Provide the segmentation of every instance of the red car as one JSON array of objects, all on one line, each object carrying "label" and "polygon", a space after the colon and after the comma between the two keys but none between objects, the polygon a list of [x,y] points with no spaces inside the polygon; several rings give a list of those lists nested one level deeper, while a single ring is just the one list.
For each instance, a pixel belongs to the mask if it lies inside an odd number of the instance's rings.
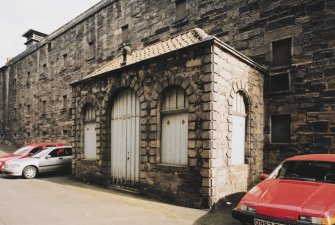
[{"label": "red car", "polygon": [[62,143],[36,143],[34,144],[30,144],[23,147],[17,150],[12,154],[0,157],[0,173],[2,173],[2,168],[6,161],[10,160],[15,159],[25,158],[30,156],[34,154],[40,150],[49,147],[60,146],[64,146],[64,144]]},{"label": "red car", "polygon": [[266,225],[295,225],[299,224],[308,225],[335,225],[335,154],[313,154],[311,155],[303,155],[290,158],[281,163],[270,175],[263,174],[259,177],[264,180],[250,190],[241,200],[236,208],[232,211],[232,216],[243,224]]}]

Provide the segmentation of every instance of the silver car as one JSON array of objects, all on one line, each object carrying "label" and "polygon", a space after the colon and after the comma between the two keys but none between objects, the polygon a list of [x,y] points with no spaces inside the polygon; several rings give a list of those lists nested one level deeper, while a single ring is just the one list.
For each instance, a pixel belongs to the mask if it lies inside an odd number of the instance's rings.
[{"label": "silver car", "polygon": [[22,176],[27,179],[31,179],[36,177],[39,173],[46,172],[55,171],[65,169],[70,169],[72,162],[72,146],[60,146],[58,147],[53,147],[47,148],[38,152],[34,155],[32,157],[7,161],[3,167],[3,173],[8,174],[14,176]]}]

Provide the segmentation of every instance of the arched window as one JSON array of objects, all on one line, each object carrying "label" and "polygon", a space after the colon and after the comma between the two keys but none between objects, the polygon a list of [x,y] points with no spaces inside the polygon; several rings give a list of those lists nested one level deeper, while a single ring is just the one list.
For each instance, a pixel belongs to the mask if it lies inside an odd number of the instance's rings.
[{"label": "arched window", "polygon": [[162,100],[161,106],[162,124],[161,147],[161,163],[168,164],[183,165],[187,165],[188,132],[188,99],[183,89],[179,87],[173,87],[168,89],[165,93]]},{"label": "arched window", "polygon": [[238,92],[234,94],[233,105],[232,126],[233,127],[232,132],[232,152],[231,165],[244,164],[245,162],[245,144],[246,128],[245,130],[246,124],[246,106],[243,95],[239,92]]},{"label": "arched window", "polygon": [[91,160],[95,160],[96,158],[96,127],[95,112],[94,108],[91,104],[87,104],[85,108],[84,113],[84,155],[85,159]]}]

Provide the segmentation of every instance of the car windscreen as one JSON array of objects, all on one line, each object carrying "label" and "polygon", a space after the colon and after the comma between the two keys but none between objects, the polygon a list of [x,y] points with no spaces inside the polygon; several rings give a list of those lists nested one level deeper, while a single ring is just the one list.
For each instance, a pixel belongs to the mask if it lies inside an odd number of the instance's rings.
[{"label": "car windscreen", "polygon": [[44,149],[41,149],[32,156],[32,157],[37,158],[38,158],[45,154],[45,150],[48,148]]},{"label": "car windscreen", "polygon": [[23,147],[15,151],[13,154],[21,156],[23,155],[27,155],[33,147],[34,146],[26,146],[24,147]]},{"label": "car windscreen", "polygon": [[286,179],[300,180],[320,182],[335,183],[335,162],[319,161],[284,161],[274,172],[274,174],[269,175],[273,178]]}]

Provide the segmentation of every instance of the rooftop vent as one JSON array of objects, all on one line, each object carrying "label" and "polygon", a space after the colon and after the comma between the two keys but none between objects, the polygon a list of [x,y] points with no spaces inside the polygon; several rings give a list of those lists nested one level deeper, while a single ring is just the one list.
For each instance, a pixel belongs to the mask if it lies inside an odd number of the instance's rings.
[{"label": "rooftop vent", "polygon": [[27,39],[27,40],[25,44],[28,50],[28,48],[29,48],[38,42],[39,42],[48,35],[31,29],[29,30],[21,36],[28,38]]}]

